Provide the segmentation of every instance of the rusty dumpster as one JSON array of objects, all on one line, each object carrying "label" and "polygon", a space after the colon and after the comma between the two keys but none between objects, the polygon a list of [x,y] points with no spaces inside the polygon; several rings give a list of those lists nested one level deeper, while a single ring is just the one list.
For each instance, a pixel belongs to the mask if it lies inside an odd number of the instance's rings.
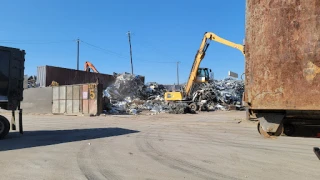
[{"label": "rusty dumpster", "polygon": [[53,99],[52,106],[52,113],[55,114],[78,115],[82,114],[85,115],[98,115],[102,113],[103,107],[102,91],[103,92],[102,84],[92,83],[87,84],[81,84],[71,85],[59,86],[53,87],[53,91],[52,98]]},{"label": "rusty dumpster", "polygon": [[294,119],[312,119],[319,123],[320,112],[318,113],[320,109],[320,0],[272,0],[268,1],[254,0],[246,0],[246,30],[245,49],[246,59],[245,68],[246,80],[245,84],[246,88],[244,98],[249,110],[249,115],[255,115],[259,120],[258,130],[267,136],[272,135],[279,135],[282,131],[284,125]]}]

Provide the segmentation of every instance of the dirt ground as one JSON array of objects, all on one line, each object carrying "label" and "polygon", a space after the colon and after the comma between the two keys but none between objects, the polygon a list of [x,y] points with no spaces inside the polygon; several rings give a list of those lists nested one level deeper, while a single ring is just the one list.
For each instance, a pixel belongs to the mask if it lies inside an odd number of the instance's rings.
[{"label": "dirt ground", "polygon": [[91,117],[80,116],[24,115],[24,121],[25,135],[20,135],[12,131],[5,140],[0,141],[0,180],[23,179],[43,179],[47,180],[64,179],[90,180],[109,179],[115,180],[122,179],[139,179],[151,180],[162,179],[166,180],[191,179],[275,179],[320,179],[319,161],[313,152],[313,147],[320,146],[320,140],[316,138],[290,137],[283,136],[272,139],[264,139],[257,133],[256,123],[244,121],[245,112],[204,112],[197,114],[174,115],[170,114],[132,116],[128,115],[122,115]]}]

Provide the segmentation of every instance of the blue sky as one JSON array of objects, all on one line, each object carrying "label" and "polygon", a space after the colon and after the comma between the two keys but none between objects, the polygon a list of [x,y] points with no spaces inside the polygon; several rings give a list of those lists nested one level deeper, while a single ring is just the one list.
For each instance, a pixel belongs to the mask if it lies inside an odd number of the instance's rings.
[{"label": "blue sky", "polygon": [[[110,74],[114,72],[131,72],[127,31],[132,31],[132,41],[134,73],[146,76],[146,82],[152,81],[167,84],[176,82],[176,62],[180,60],[180,82],[185,82],[188,78],[195,54],[198,49],[204,33],[213,32],[222,37],[237,43],[243,43],[245,32],[245,0],[228,0],[220,1],[204,0],[200,1],[170,0],[155,1],[141,0],[100,0],[93,1],[85,0],[9,0],[1,2],[0,15],[2,19],[0,29],[0,45],[15,47],[27,50],[25,74],[36,75],[37,66],[49,65],[76,69],[76,38],[91,44],[103,48],[103,50],[90,46],[84,43],[80,43],[80,67],[82,71],[85,60],[92,62],[101,73]],[[212,41],[205,58],[201,63],[201,67],[207,67],[212,69],[216,79],[226,78],[229,70],[242,74],[244,70],[244,58],[240,51]]]}]

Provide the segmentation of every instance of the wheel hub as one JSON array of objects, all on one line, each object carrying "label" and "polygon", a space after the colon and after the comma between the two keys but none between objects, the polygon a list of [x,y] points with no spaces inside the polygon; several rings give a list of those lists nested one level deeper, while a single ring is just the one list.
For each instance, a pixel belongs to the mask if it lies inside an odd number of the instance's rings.
[{"label": "wheel hub", "polygon": [[194,103],[191,103],[189,106],[189,107],[191,110],[192,111],[197,111],[198,110],[198,106]]}]

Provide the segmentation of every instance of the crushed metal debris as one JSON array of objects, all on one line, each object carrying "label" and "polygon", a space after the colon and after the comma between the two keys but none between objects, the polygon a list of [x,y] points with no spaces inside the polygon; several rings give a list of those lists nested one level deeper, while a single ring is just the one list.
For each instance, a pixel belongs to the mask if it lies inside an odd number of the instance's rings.
[{"label": "crushed metal debris", "polygon": [[[164,101],[164,94],[167,90],[164,85],[159,84],[155,82],[144,84],[139,77],[131,74],[123,73],[125,74],[117,74],[115,83],[104,90],[104,97],[108,97],[108,101],[105,112],[107,114],[132,114],[136,115],[143,111],[149,111],[151,115],[162,113],[184,114],[185,113],[191,112],[187,104],[183,102],[177,103],[169,103]],[[193,93],[200,90],[208,92],[201,98],[203,99],[209,101],[207,110],[244,110],[242,103],[242,95],[244,91],[244,85],[243,81],[230,78],[227,78],[223,80],[215,80],[207,83],[195,84],[193,88]]]}]

